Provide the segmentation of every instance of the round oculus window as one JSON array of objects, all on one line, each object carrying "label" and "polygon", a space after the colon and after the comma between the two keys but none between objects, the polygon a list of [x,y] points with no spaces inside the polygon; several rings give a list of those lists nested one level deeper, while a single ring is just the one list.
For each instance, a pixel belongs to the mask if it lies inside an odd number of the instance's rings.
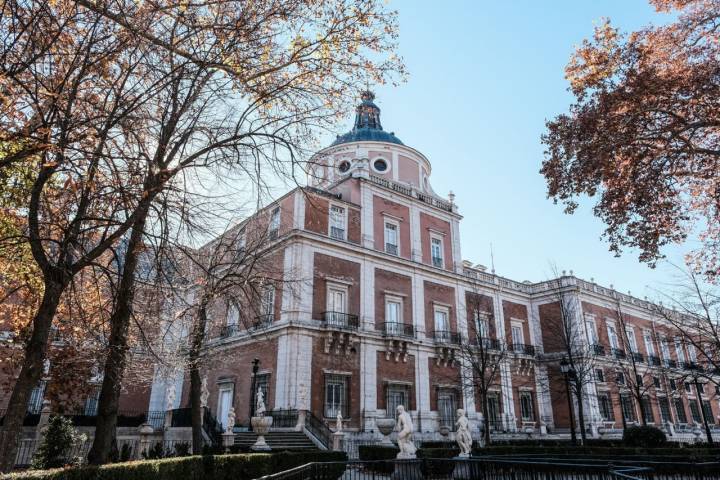
[{"label": "round oculus window", "polygon": [[388,164],[386,160],[382,159],[376,159],[373,163],[373,168],[378,172],[385,173],[388,169]]},{"label": "round oculus window", "polygon": [[343,160],[338,166],[338,170],[342,173],[346,173],[350,168],[350,162],[346,160]]}]

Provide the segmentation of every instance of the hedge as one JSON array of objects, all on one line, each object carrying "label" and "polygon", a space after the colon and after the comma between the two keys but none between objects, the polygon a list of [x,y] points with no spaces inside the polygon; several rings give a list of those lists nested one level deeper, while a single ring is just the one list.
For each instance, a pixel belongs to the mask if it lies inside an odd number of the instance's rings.
[{"label": "hedge", "polygon": [[[105,465],[97,467],[93,466],[47,470],[24,471],[0,476],[0,480],[180,480],[228,480],[251,479],[290,469],[311,462],[340,462],[348,460],[345,452],[313,451],[311,452],[277,452],[270,454],[246,454],[213,456],[209,455],[155,460],[138,461]],[[338,464],[338,470],[325,478],[315,480],[334,480],[341,476],[345,466]]]}]

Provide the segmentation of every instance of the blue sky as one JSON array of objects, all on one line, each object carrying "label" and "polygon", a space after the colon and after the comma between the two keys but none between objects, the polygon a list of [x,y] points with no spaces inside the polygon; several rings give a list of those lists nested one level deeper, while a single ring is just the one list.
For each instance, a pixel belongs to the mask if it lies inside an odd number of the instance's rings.
[{"label": "blue sky", "polygon": [[[614,257],[601,237],[604,225],[591,214],[592,199],[573,215],[564,214],[561,207],[546,198],[544,178],[538,173],[544,154],[540,139],[546,120],[566,110],[572,99],[562,72],[574,47],[592,34],[593,25],[605,15],[624,30],[636,29],[646,24],[667,22],[666,16],[656,14],[645,0],[561,1],[443,2],[392,0],[389,5],[400,12],[400,51],[411,74],[407,84],[376,88],[376,103],[381,107],[384,128],[395,133],[404,143],[425,153],[433,165],[432,184],[438,194],[453,192],[464,217],[461,227],[463,258],[490,266],[490,244],[493,244],[496,273],[518,280],[542,281],[552,275],[550,263],[603,285],[612,284],[619,290],[643,297],[672,280],[672,269],[666,266],[653,270],[638,262],[636,252],[626,251],[620,259]],[[668,257],[680,262],[685,248],[668,248]],[[349,118],[342,129],[347,130],[353,121]]]}]

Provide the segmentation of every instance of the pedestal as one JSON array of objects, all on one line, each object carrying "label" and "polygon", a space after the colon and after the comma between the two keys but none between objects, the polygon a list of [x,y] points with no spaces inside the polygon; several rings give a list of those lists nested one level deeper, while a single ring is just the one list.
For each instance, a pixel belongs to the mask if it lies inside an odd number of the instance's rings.
[{"label": "pedestal", "polygon": [[333,443],[332,450],[335,451],[343,451],[343,447],[344,433],[338,432],[334,433],[333,434]]},{"label": "pedestal", "polygon": [[308,413],[304,410],[299,410],[298,413],[298,419],[297,423],[295,427],[295,431],[303,431],[305,426],[306,420],[306,413]]},{"label": "pedestal", "polygon": [[234,445],[235,435],[232,431],[225,431],[222,435],[222,445],[226,452]]},{"label": "pedestal", "polygon": [[136,455],[138,459],[142,458],[142,454],[148,452],[151,447],[150,436],[154,433],[154,429],[149,423],[145,423],[139,426],[140,448]]}]

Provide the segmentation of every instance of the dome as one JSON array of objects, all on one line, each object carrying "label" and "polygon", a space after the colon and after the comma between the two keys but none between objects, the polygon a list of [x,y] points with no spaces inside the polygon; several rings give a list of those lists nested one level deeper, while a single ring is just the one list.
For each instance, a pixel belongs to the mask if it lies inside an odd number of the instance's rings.
[{"label": "dome", "polygon": [[403,145],[402,141],[396,137],[393,133],[384,131],[380,121],[380,109],[375,105],[373,101],[375,97],[371,91],[364,91],[361,95],[362,102],[356,108],[356,115],[354,127],[351,131],[342,135],[338,136],[331,146],[360,141],[371,141],[391,143]]}]

